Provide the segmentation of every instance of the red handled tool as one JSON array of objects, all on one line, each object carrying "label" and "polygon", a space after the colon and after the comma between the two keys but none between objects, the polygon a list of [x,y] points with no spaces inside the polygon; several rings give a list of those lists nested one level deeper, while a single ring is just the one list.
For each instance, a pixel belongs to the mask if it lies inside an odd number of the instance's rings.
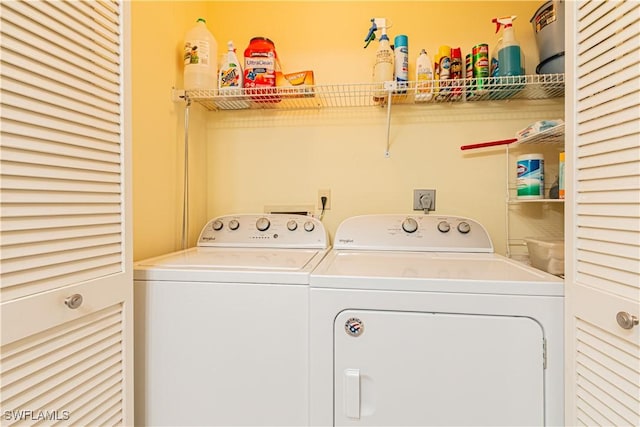
[{"label": "red handled tool", "polygon": [[473,144],[460,146],[461,150],[466,150],[480,148],[488,147],[492,146],[505,145],[518,141],[517,137],[516,138],[501,140]]}]

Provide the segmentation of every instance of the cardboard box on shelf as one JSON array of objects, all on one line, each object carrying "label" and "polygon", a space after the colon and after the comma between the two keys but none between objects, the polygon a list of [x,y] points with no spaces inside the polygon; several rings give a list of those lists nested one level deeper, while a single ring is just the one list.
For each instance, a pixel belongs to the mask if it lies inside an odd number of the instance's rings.
[{"label": "cardboard box on shelf", "polygon": [[314,96],[313,85],[315,84],[313,71],[308,70],[285,74],[276,71],[276,86],[279,93],[287,95],[291,94],[291,97],[309,97]]}]

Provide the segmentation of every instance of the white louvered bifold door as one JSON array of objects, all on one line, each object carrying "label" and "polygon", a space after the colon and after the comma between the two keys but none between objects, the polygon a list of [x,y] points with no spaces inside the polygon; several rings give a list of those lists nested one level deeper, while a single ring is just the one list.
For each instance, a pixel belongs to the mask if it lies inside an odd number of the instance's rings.
[{"label": "white louvered bifold door", "polygon": [[566,389],[566,425],[601,425],[640,426],[640,327],[636,323],[640,315],[640,1],[582,1],[567,3],[567,69],[569,74],[567,90],[567,151],[568,185],[567,216],[566,324],[567,374]]},{"label": "white louvered bifold door", "polygon": [[27,424],[115,425],[132,423],[132,271],[129,192],[130,108],[128,59],[129,5],[114,0],[94,1],[10,1],[0,1],[0,121],[0,198],[0,304],[1,312],[0,399],[2,425]]}]

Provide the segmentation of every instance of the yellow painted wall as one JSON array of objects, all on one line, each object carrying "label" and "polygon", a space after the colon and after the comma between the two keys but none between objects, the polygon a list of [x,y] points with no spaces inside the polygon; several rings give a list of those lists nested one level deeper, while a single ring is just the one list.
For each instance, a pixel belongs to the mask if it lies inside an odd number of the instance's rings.
[{"label": "yellow painted wall", "polygon": [[[460,145],[511,137],[515,131],[538,119],[563,117],[563,100],[533,102],[520,101],[408,106],[394,106],[391,125],[391,157],[385,159],[386,111],[376,108],[328,109],[317,111],[240,111],[208,112],[198,105],[191,107],[190,133],[191,167],[190,244],[194,244],[200,229],[209,218],[226,213],[262,212],[267,205],[315,205],[318,189],[331,189],[332,209],[325,214],[325,223],[332,236],[339,223],[349,216],[368,213],[410,213],[413,188],[435,188],[437,192],[437,213],[471,216],[487,226],[497,251],[505,252],[505,160],[503,148],[462,152]],[[227,40],[234,40],[240,57],[252,36],[267,36],[274,41],[284,72],[313,69],[317,84],[369,82],[376,43],[363,50],[364,39],[372,17],[385,16],[393,21],[390,37],[403,32],[409,36],[411,80],[419,48],[426,48],[432,55],[441,43],[461,47],[464,55],[478,42],[495,43],[493,16],[517,14],[516,33],[526,55],[527,73],[533,74],[538,61],[530,18],[542,2],[457,1],[435,2],[316,1],[280,2],[261,1],[157,2],[135,1],[133,5],[134,135],[134,256],[137,260],[180,248],[184,105],[170,102],[170,87],[182,85],[180,57],[183,36],[198,16],[204,16],[222,51]]]},{"label": "yellow painted wall", "polygon": [[[331,189],[332,209],[326,213],[324,222],[332,235],[341,221],[350,216],[371,213],[412,213],[412,189],[433,188],[437,190],[436,213],[468,216],[477,219],[488,228],[498,252],[505,252],[505,205],[506,163],[503,148],[462,152],[460,145],[512,137],[516,131],[536,120],[564,116],[562,99],[532,103],[521,101],[393,107],[391,126],[391,158],[384,158],[386,135],[386,110],[376,108],[295,112],[273,111],[211,112],[208,121],[208,217],[229,213],[261,212],[269,205],[316,205],[318,189]],[[241,54],[252,36],[267,36],[274,41],[284,72],[313,69],[317,84],[369,82],[377,41],[364,50],[364,39],[372,17],[386,17],[394,21],[388,36],[405,33],[409,38],[411,80],[415,72],[415,60],[421,47],[433,54],[441,44],[461,47],[464,55],[478,42],[494,43],[497,38],[492,17],[517,14],[516,33],[525,53],[528,72],[534,74],[538,59],[534,36],[529,20],[542,2],[375,2],[257,2],[211,3],[212,22],[209,28],[222,45],[231,38]]]},{"label": "yellow painted wall", "polygon": [[[132,3],[133,141],[134,261],[173,251],[181,248],[184,147],[184,103],[174,103],[171,98],[171,87],[182,88],[182,54],[184,33],[194,24],[198,16],[207,16],[207,2],[143,1],[137,0]],[[192,202],[190,209],[190,244],[193,245],[207,214],[205,207],[200,201],[207,199],[205,170],[206,135],[205,118],[201,109],[191,109],[189,152],[190,170],[190,198]]]}]

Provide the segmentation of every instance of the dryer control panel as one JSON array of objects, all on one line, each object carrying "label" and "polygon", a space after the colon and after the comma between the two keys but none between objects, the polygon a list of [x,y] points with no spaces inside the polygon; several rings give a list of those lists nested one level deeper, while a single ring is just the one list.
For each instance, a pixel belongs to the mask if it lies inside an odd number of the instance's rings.
[{"label": "dryer control panel", "polygon": [[247,247],[292,248],[314,248],[323,249],[328,247],[327,233],[323,224],[317,219],[309,216],[289,214],[240,214],[222,216],[210,220],[203,229],[198,240],[198,246]]},{"label": "dryer control panel", "polygon": [[367,215],[352,217],[347,219],[341,223],[336,232],[334,249],[429,251],[433,252],[450,252],[493,253],[493,245],[489,235],[484,227],[475,220],[458,216],[380,214],[382,215]]}]

